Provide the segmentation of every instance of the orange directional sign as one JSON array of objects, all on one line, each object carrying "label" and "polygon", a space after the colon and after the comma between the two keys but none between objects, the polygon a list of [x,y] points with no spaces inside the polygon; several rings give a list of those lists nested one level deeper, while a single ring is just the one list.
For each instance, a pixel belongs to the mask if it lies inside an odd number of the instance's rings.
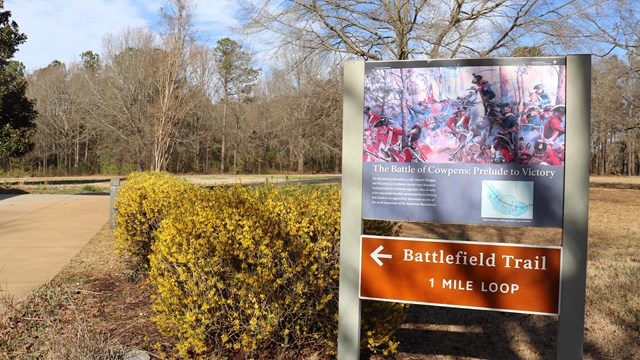
[{"label": "orange directional sign", "polygon": [[434,305],[556,315],[559,311],[561,247],[544,247],[508,244],[398,238],[363,236],[361,240],[360,298]]}]

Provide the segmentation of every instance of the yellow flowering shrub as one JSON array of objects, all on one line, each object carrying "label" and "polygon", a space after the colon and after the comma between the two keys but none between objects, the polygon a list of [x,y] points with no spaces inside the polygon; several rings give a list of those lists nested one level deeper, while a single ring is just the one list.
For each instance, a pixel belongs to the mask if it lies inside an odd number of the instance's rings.
[{"label": "yellow flowering shrub", "polygon": [[[408,304],[382,302],[380,301],[361,301],[361,348],[371,353],[381,353],[386,356],[396,353],[399,343],[395,338],[395,332],[405,320]],[[391,236],[399,237],[400,233],[400,226],[398,222],[378,220],[363,220],[363,233],[368,235]]]},{"label": "yellow flowering shrub", "polygon": [[176,204],[181,202],[183,198],[202,196],[207,190],[178,179],[166,172],[134,172],[129,175],[124,183],[120,186],[115,203],[115,247],[120,254],[128,256],[134,269],[146,269],[148,265],[148,257],[151,251],[151,246],[154,240],[154,233],[164,218]]},{"label": "yellow flowering shrub", "polygon": [[[154,320],[163,333],[177,338],[180,355],[188,358],[209,353],[233,357],[240,355],[246,358],[274,358],[312,351],[326,358],[336,358],[339,269],[338,263],[340,230],[340,191],[333,187],[280,187],[266,186],[255,188],[235,187],[214,189],[207,201],[184,201],[160,226],[150,259],[150,280],[155,289],[153,298]],[[399,315],[401,324],[404,316],[399,305],[384,303],[376,307],[382,312],[367,317],[372,325],[367,325],[363,340],[367,347],[388,353],[395,352],[396,343],[392,338],[399,323],[388,318]]]},{"label": "yellow flowering shrub", "polygon": [[407,304],[363,300],[361,303],[361,349],[374,354],[381,353],[386,356],[396,353],[400,343],[395,338],[396,331],[403,323],[406,317],[406,311],[409,305]]},{"label": "yellow flowering shrub", "polygon": [[297,187],[278,188],[270,186],[252,188],[236,187],[213,189],[209,201],[196,203],[188,200],[161,224],[150,260],[150,279],[156,291],[153,300],[154,320],[165,334],[177,336],[180,355],[187,356],[215,351],[224,354],[243,354],[248,357],[293,353],[302,349],[328,354],[335,350],[337,334],[338,250],[340,226],[340,193],[334,188],[313,189]]},{"label": "yellow flowering shrub", "polygon": [[[130,256],[138,265],[149,269],[149,281],[153,289],[154,322],[163,333],[175,338],[180,356],[187,358],[216,355],[234,358],[296,358],[312,353],[321,358],[335,358],[337,336],[338,290],[339,281],[340,191],[334,187],[283,187],[265,186],[253,188],[238,186],[209,190],[181,181],[166,173],[132,173],[121,187],[116,204],[117,213],[116,242],[119,251]],[[404,308],[398,304],[378,303],[373,308],[363,302],[363,346],[373,352],[393,353],[398,344],[392,336],[404,317]],[[391,235],[396,227],[389,222],[364,222],[370,234]]]}]

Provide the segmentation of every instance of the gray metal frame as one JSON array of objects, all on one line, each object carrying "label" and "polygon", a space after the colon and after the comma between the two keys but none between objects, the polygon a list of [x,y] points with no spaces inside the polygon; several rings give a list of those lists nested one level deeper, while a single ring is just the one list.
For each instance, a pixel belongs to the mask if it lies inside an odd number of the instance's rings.
[{"label": "gray metal frame", "polygon": [[567,70],[566,131],[565,178],[563,224],[563,257],[561,273],[561,298],[557,342],[557,359],[583,359],[584,325],[588,228],[590,140],[591,74],[591,55],[569,55],[565,66]]},{"label": "gray metal frame", "polygon": [[339,317],[338,326],[339,330],[338,341],[338,359],[345,360],[359,359],[360,341],[360,321],[359,278],[360,238],[362,232],[362,174],[363,134],[362,125],[364,101],[364,61],[344,63],[344,80],[342,168],[342,205],[340,255]]}]

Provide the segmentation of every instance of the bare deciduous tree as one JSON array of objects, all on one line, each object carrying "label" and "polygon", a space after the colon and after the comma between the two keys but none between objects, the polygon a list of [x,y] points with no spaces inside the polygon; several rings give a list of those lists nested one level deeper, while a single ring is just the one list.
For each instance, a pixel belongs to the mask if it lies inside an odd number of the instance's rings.
[{"label": "bare deciduous tree", "polygon": [[78,168],[79,164],[80,147],[86,128],[82,122],[83,108],[80,102],[81,96],[81,89],[76,76],[79,71],[77,67],[69,69],[62,63],[55,62],[45,68],[39,70],[32,75],[28,95],[37,99],[36,108],[39,114],[36,120],[38,131],[36,135],[36,151],[41,154],[43,166],[47,168],[47,162],[50,156],[55,157],[60,170],[65,174],[70,174],[72,168]]},{"label": "bare deciduous tree", "polygon": [[271,124],[268,128],[272,130],[269,141],[270,147],[281,149],[278,155],[287,154],[287,158],[278,160],[291,164],[293,169],[300,173],[305,172],[305,165],[315,162],[335,162],[340,153],[341,135],[341,106],[342,96],[339,78],[337,61],[331,67],[332,59],[298,51],[294,47],[283,48],[278,58],[280,65],[273,69],[272,74],[264,83],[261,94],[261,107],[270,111],[262,118]]},{"label": "bare deciduous tree", "polygon": [[170,157],[178,140],[178,134],[201,101],[191,94],[199,91],[192,83],[197,67],[192,56],[198,47],[192,27],[191,4],[185,0],[170,0],[163,9],[163,32],[158,43],[155,37],[149,30],[139,29],[126,31],[118,37],[108,37],[105,42],[107,64],[104,71],[103,82],[96,90],[100,95],[100,107],[105,115],[100,121],[130,147],[134,148],[133,154],[140,168],[147,166],[156,171],[167,169]]},{"label": "bare deciduous tree", "polygon": [[[155,49],[155,37],[151,32],[145,29],[137,29],[128,29],[118,35],[110,35],[106,37],[103,46],[105,50],[105,68],[101,77],[94,85],[94,91],[98,97],[97,105],[99,114],[95,119],[106,129],[105,133],[112,149],[127,148],[130,160],[135,163],[139,171],[151,165],[151,155],[148,144],[152,143],[152,128],[149,104],[155,101],[157,94],[152,82],[155,65],[155,59],[158,55]],[[121,155],[107,149],[107,152],[119,157]]]},{"label": "bare deciduous tree", "polygon": [[196,47],[196,41],[192,21],[192,5],[189,0],[169,0],[162,11],[164,30],[162,38],[162,46],[163,56],[159,57],[158,66],[153,73],[153,79],[158,95],[158,102],[153,111],[154,122],[153,153],[153,167],[155,171],[165,170],[176,142],[176,136],[181,124],[185,122],[188,115],[196,103],[191,101],[189,82],[193,68],[191,64],[191,53]]},{"label": "bare deciduous tree", "polygon": [[111,164],[124,173],[132,168],[179,171],[238,171],[242,172],[285,171],[339,171],[341,136],[341,99],[340,62],[344,54],[369,59],[437,58],[497,55],[538,56],[576,50],[595,53],[594,70],[592,137],[592,171],[599,173],[639,174],[640,170],[640,109],[639,14],[634,0],[437,0],[328,0],[244,1],[248,16],[244,29],[248,33],[268,32],[277,48],[273,67],[256,86],[258,71],[251,63],[254,55],[229,38],[221,39],[214,49],[198,42],[191,19],[193,7],[189,0],[168,0],[162,12],[161,32],[156,34],[149,29],[132,29],[106,38],[101,58],[90,51],[81,54],[81,64],[64,65],[58,62],[29,76],[30,96],[37,100],[39,113],[35,148],[25,164],[46,170],[53,165],[66,172],[79,171],[88,162],[93,170]]},{"label": "bare deciduous tree", "polygon": [[589,52],[599,57],[605,56],[613,52],[620,53],[617,49],[635,56],[640,56],[640,13],[637,0],[583,0],[571,5],[571,12],[572,16],[565,19],[563,26],[566,31],[561,39],[565,48]]},{"label": "bare deciduous tree", "polygon": [[245,31],[249,33],[268,32],[277,37],[278,44],[293,44],[317,51],[327,51],[350,54],[369,60],[394,59],[402,60],[414,57],[431,58],[480,57],[498,53],[501,49],[517,47],[520,36],[525,36],[532,45],[537,46],[554,36],[551,30],[556,29],[555,25],[567,14],[568,6],[578,0],[527,0],[514,2],[510,0],[454,0],[446,1],[424,0],[295,0],[281,1],[265,0],[257,3],[245,1],[244,6],[246,12]]}]

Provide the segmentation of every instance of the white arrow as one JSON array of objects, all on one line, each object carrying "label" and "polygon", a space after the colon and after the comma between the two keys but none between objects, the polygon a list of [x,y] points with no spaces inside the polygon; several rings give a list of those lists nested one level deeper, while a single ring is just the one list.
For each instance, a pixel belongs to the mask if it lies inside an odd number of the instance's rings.
[{"label": "white arrow", "polygon": [[379,259],[382,258],[392,258],[392,255],[390,254],[380,254],[380,253],[384,248],[381,244],[377,249],[370,254],[370,255],[376,262],[379,266],[383,266],[383,262]]}]

